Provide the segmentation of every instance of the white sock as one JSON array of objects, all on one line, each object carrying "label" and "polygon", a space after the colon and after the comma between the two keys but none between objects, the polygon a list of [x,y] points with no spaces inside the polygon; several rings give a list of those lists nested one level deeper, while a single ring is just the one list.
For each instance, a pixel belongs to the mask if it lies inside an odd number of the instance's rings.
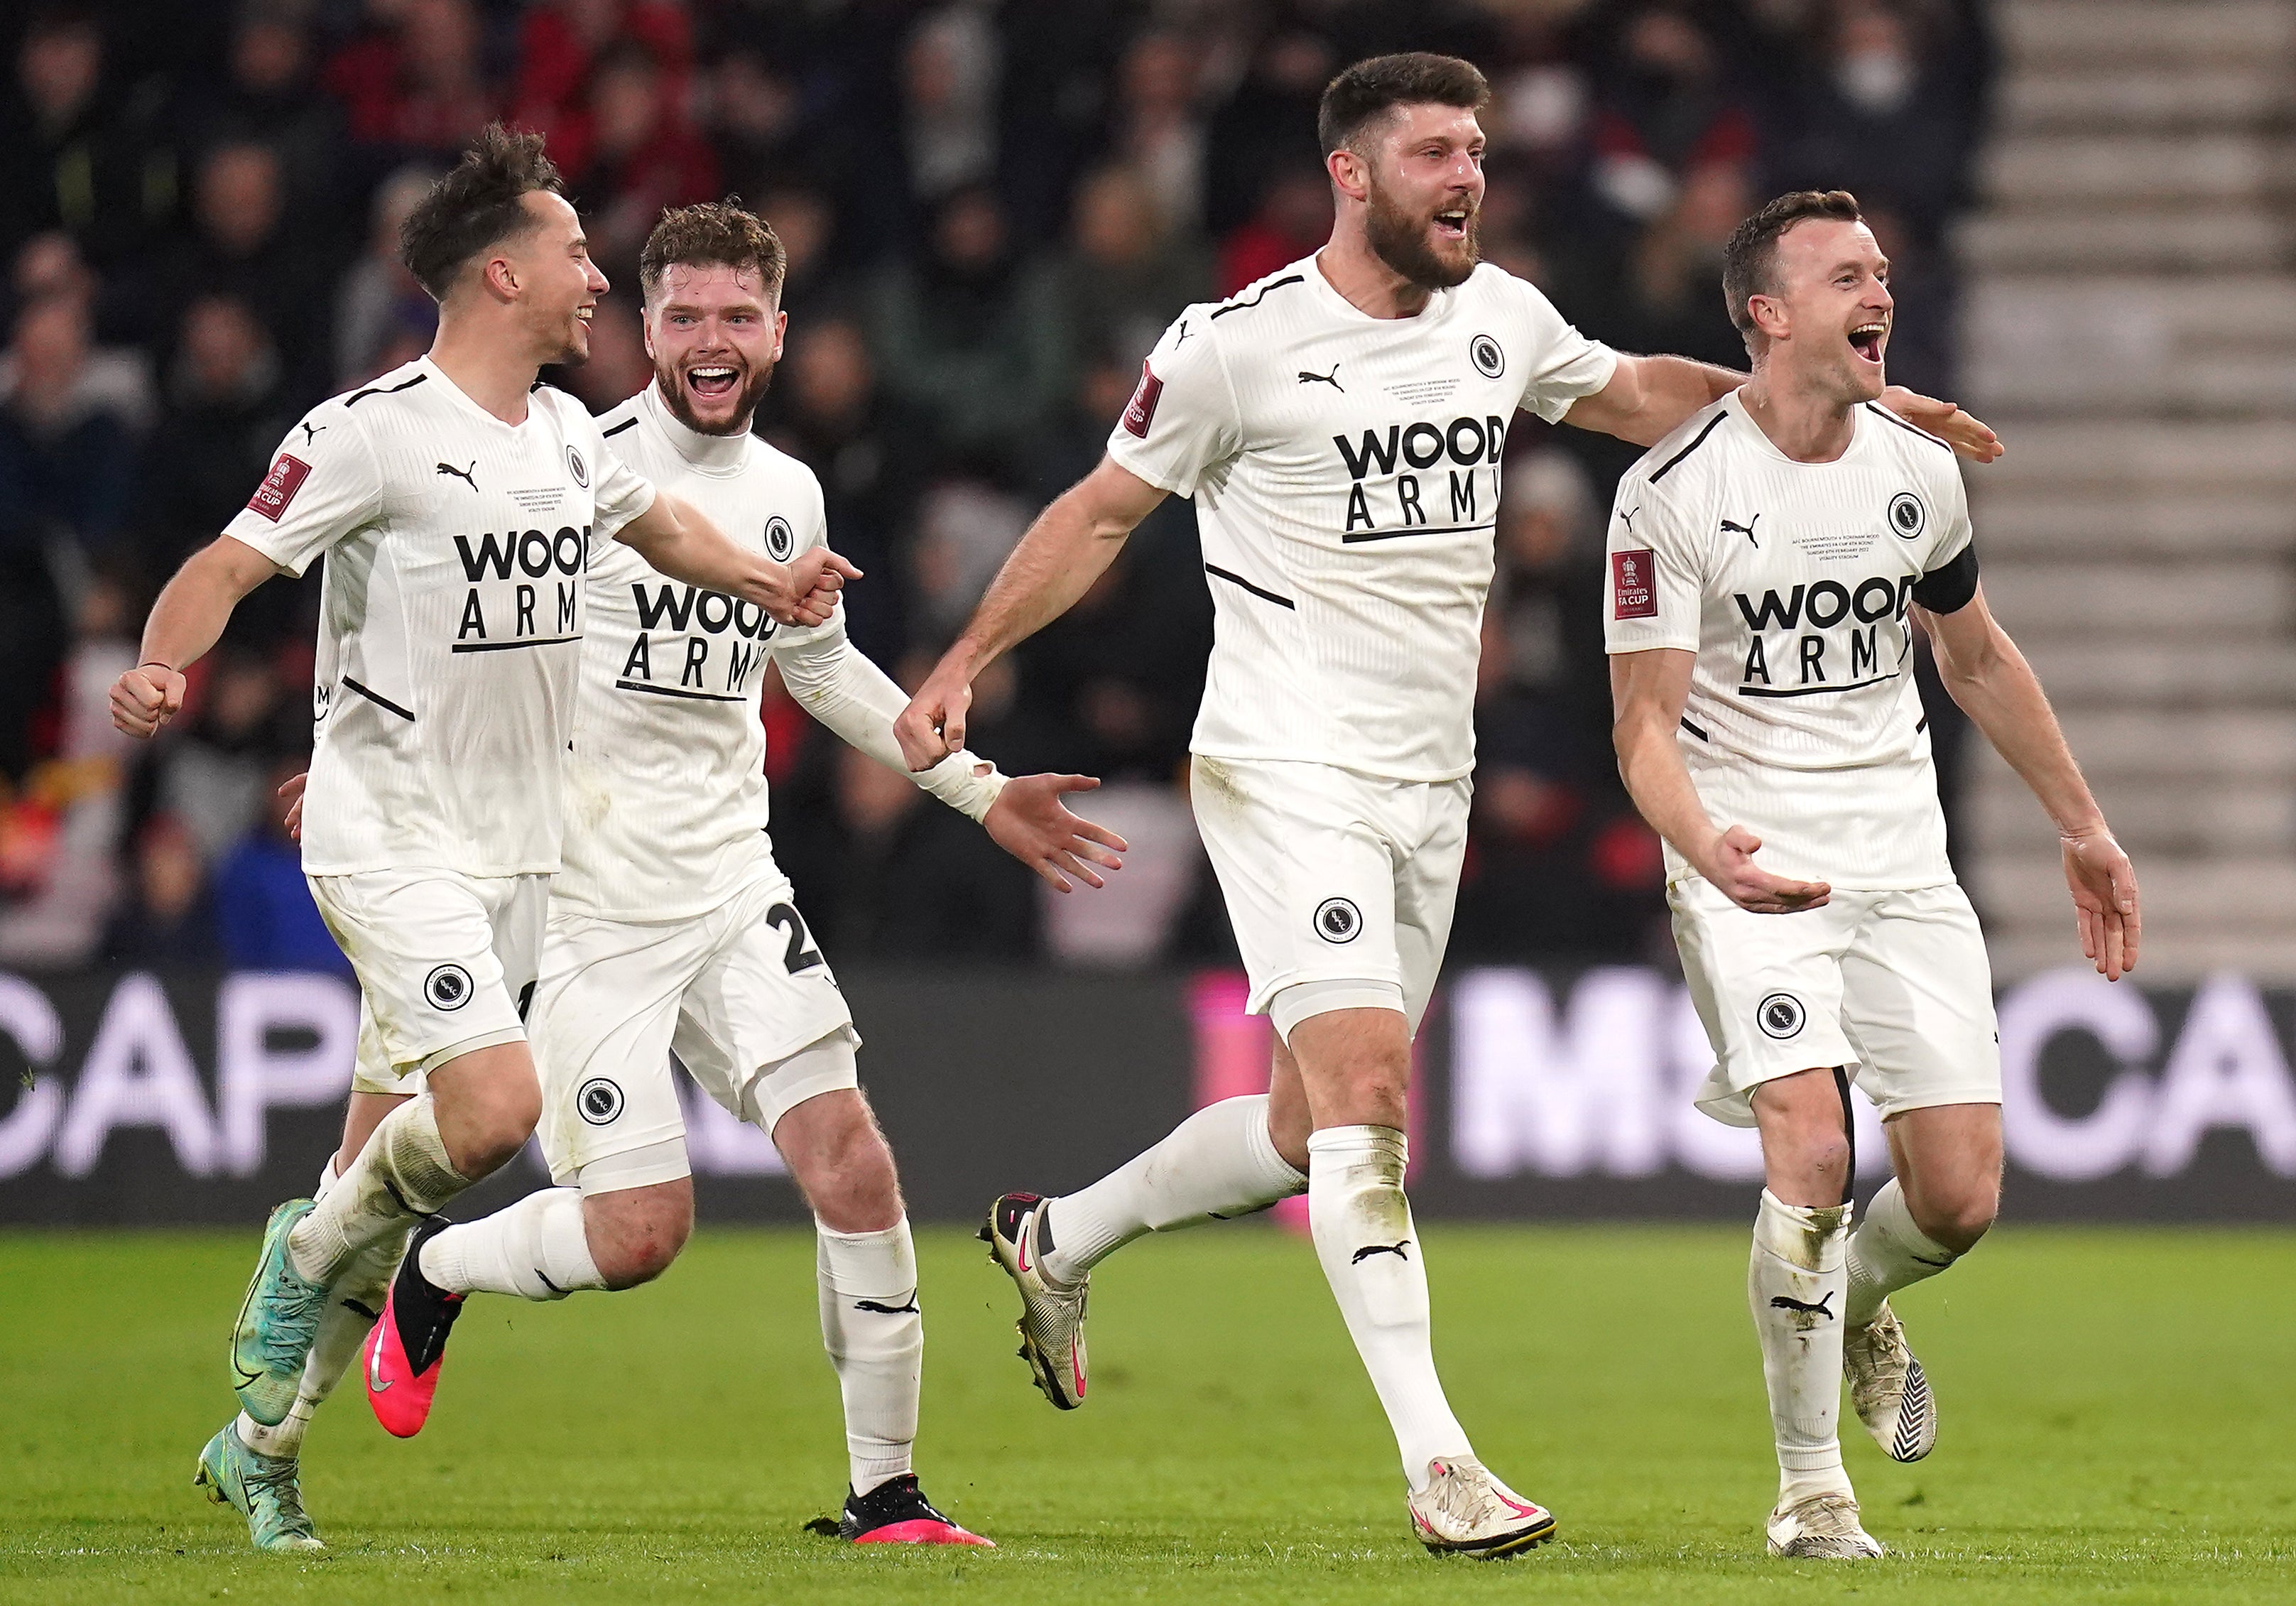
[{"label": "white sock", "polygon": [[851,1488],[862,1495],[898,1475],[910,1471],[917,1425],[923,1341],[911,1226],[905,1217],[890,1229],[844,1234],[816,1222],[819,1308],[824,1343],[840,1381],[848,1443]]},{"label": "white sock", "polygon": [[474,1222],[448,1226],[423,1245],[419,1270],[435,1287],[451,1292],[488,1291],[538,1301],[555,1301],[576,1291],[604,1289],[605,1283],[587,1245],[581,1191],[577,1186],[540,1189],[502,1210]]},{"label": "white sock", "polygon": [[288,1235],[287,1250],[297,1272],[314,1282],[335,1282],[358,1250],[440,1209],[471,1184],[454,1169],[438,1129],[434,1100],[427,1092],[386,1116],[348,1169]]},{"label": "white sock", "polygon": [[1269,1134],[1267,1094],[1254,1094],[1221,1101],[1195,1112],[1152,1148],[1087,1188],[1047,1202],[1053,1241],[1040,1264],[1048,1279],[1071,1284],[1117,1249],[1150,1231],[1170,1231],[1250,1213],[1304,1191],[1308,1180],[1283,1159]]},{"label": "white sock", "polygon": [[1894,1177],[1885,1184],[1865,1210],[1849,1243],[1849,1282],[1843,1323],[1852,1331],[1870,1324],[1891,1293],[1939,1274],[1960,1257],[1958,1253],[1937,1243],[1920,1230],[1906,1206],[1898,1182]]},{"label": "white sock", "polygon": [[1748,1282],[1749,1298],[1760,1345],[1781,1477],[1780,1508],[1824,1492],[1850,1493],[1837,1432],[1842,1376],[1842,1313],[1848,1294],[1847,1243],[1850,1207],[1806,1208],[1786,1205],[1765,1188],[1755,1224]]},{"label": "white sock", "polygon": [[1426,1484],[1431,1459],[1473,1454],[1468,1439],[1447,1404],[1432,1361],[1429,1297],[1423,1262],[1402,1184],[1407,1162],[1405,1135],[1390,1127],[1355,1126],[1318,1130],[1309,1137],[1309,1221],[1316,1249],[1345,1322],[1395,1432],[1406,1479],[1414,1493]]}]

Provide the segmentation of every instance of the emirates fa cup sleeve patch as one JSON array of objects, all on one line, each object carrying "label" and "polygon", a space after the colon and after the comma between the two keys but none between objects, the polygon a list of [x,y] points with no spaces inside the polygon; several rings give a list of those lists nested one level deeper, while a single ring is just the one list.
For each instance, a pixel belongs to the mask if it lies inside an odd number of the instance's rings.
[{"label": "emirates fa cup sleeve patch", "polygon": [[275,523],[279,521],[312,471],[310,465],[290,454],[282,454],[250,498],[248,508]]},{"label": "emirates fa cup sleeve patch", "polygon": [[1791,994],[1780,992],[1765,996],[1758,1007],[1758,1021],[1765,1034],[1776,1040],[1788,1040],[1798,1035],[1805,1022],[1805,1011],[1800,1002]]},{"label": "emirates fa cup sleeve patch", "polygon": [[1654,554],[1651,549],[1634,549],[1611,553],[1614,619],[1620,619],[1652,618],[1657,614],[1654,578]]},{"label": "emirates fa cup sleeve patch", "polygon": [[1148,363],[1144,360],[1141,380],[1123,414],[1122,426],[1136,438],[1146,439],[1163,388],[1163,381],[1154,374]]},{"label": "emirates fa cup sleeve patch", "polygon": [[423,986],[424,997],[433,1007],[443,1012],[454,1012],[467,1004],[474,991],[474,985],[467,971],[459,964],[449,963],[435,967],[426,977]]}]

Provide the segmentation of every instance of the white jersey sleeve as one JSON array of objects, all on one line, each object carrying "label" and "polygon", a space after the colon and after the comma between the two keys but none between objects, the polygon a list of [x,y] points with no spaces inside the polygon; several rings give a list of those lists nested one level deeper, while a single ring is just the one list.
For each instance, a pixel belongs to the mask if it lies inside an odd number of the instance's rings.
[{"label": "white jersey sleeve", "polygon": [[1211,307],[1192,306],[1165,333],[1145,361],[1136,390],[1109,438],[1108,454],[1118,464],[1150,484],[1177,496],[1188,496],[1240,453],[1242,444],[1239,402],[1215,342],[1207,333]]},{"label": "white jersey sleeve", "polygon": [[382,519],[386,488],[373,449],[356,415],[336,397],[316,407],[291,430],[246,507],[226,525],[224,532],[254,549],[288,573],[300,578],[313,561],[346,537]]},{"label": "white jersey sleeve", "polygon": [[1606,650],[1614,654],[1657,649],[1677,649],[1695,652],[1700,650],[1705,574],[1703,540],[1677,506],[1659,494],[1639,472],[1631,474],[1620,484],[1606,542],[1607,586],[1604,618]]},{"label": "white jersey sleeve", "polygon": [[1505,282],[1518,292],[1523,325],[1522,348],[1532,355],[1526,365],[1520,406],[1551,423],[1560,422],[1575,402],[1608,386],[1620,359],[1613,349],[1584,335],[1566,320],[1535,285],[1511,277]]}]

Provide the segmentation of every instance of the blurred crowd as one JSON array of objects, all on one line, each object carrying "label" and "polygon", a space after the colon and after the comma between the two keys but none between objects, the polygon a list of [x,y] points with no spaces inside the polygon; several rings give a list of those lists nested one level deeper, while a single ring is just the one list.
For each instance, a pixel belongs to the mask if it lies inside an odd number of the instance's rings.
[{"label": "blurred crowd", "polygon": [[[1536,282],[1587,332],[1623,348],[1744,364],[1718,293],[1719,248],[1738,219],[1767,194],[1804,184],[1854,188],[1896,266],[1892,378],[1950,396],[1955,289],[1946,243],[1981,134],[1991,55],[1980,0],[340,0],[119,1],[9,10],[0,146],[0,964],[176,962],[340,968],[301,884],[271,792],[307,758],[316,576],[258,590],[196,676],[184,717],[150,750],[111,733],[102,701],[165,578],[243,504],[299,413],[424,350],[436,311],[396,260],[398,220],[467,139],[497,117],[544,130],[616,289],[594,324],[592,361],[553,378],[602,411],[648,381],[635,299],[635,256],[660,207],[734,193],[769,218],[789,250],[789,346],[758,429],[821,475],[833,541],[869,573],[848,596],[855,638],[906,681],[945,644],[1038,506],[1091,466],[1157,333],[1189,301],[1222,296],[1321,244],[1331,218],[1313,112],[1326,79],[1359,56],[1411,47],[1467,55],[1492,79],[1484,256]],[[1134,860],[1106,897],[1051,898],[976,829],[839,744],[768,685],[776,845],[816,929],[840,959],[1036,956],[1102,965],[1214,961],[1233,949],[1185,807],[1185,750],[1212,629],[1189,507],[1168,503],[1078,607],[981,681],[972,742],[1011,772],[1058,767],[1106,779],[1090,807],[1134,841]],[[1479,701],[1482,767],[1454,952],[1463,957],[1644,958],[1662,944],[1660,854],[1612,776],[1595,586],[1608,492],[1633,450],[1520,415],[1512,436]]]}]

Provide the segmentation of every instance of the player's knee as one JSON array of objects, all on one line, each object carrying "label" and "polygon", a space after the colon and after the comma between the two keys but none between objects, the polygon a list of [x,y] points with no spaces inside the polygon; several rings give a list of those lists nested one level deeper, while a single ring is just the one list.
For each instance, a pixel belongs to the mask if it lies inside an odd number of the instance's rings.
[{"label": "player's knee", "polygon": [[689,1200],[681,1209],[674,1201],[642,1209],[619,1208],[612,1202],[624,1196],[607,1193],[586,1201],[586,1223],[592,1256],[608,1289],[623,1290],[657,1279],[671,1266],[691,1236],[693,1223]]},{"label": "player's knee", "polygon": [[1915,1224],[1930,1238],[1957,1255],[1968,1252],[1987,1233],[1997,1216],[1999,1189],[1988,1186],[1973,1189],[1963,1195],[1941,1200],[1915,1214]]},{"label": "player's knee", "polygon": [[873,1129],[836,1150],[832,1164],[812,1181],[806,1191],[817,1218],[833,1231],[847,1233],[879,1232],[897,1225],[905,1211],[890,1149]]}]

